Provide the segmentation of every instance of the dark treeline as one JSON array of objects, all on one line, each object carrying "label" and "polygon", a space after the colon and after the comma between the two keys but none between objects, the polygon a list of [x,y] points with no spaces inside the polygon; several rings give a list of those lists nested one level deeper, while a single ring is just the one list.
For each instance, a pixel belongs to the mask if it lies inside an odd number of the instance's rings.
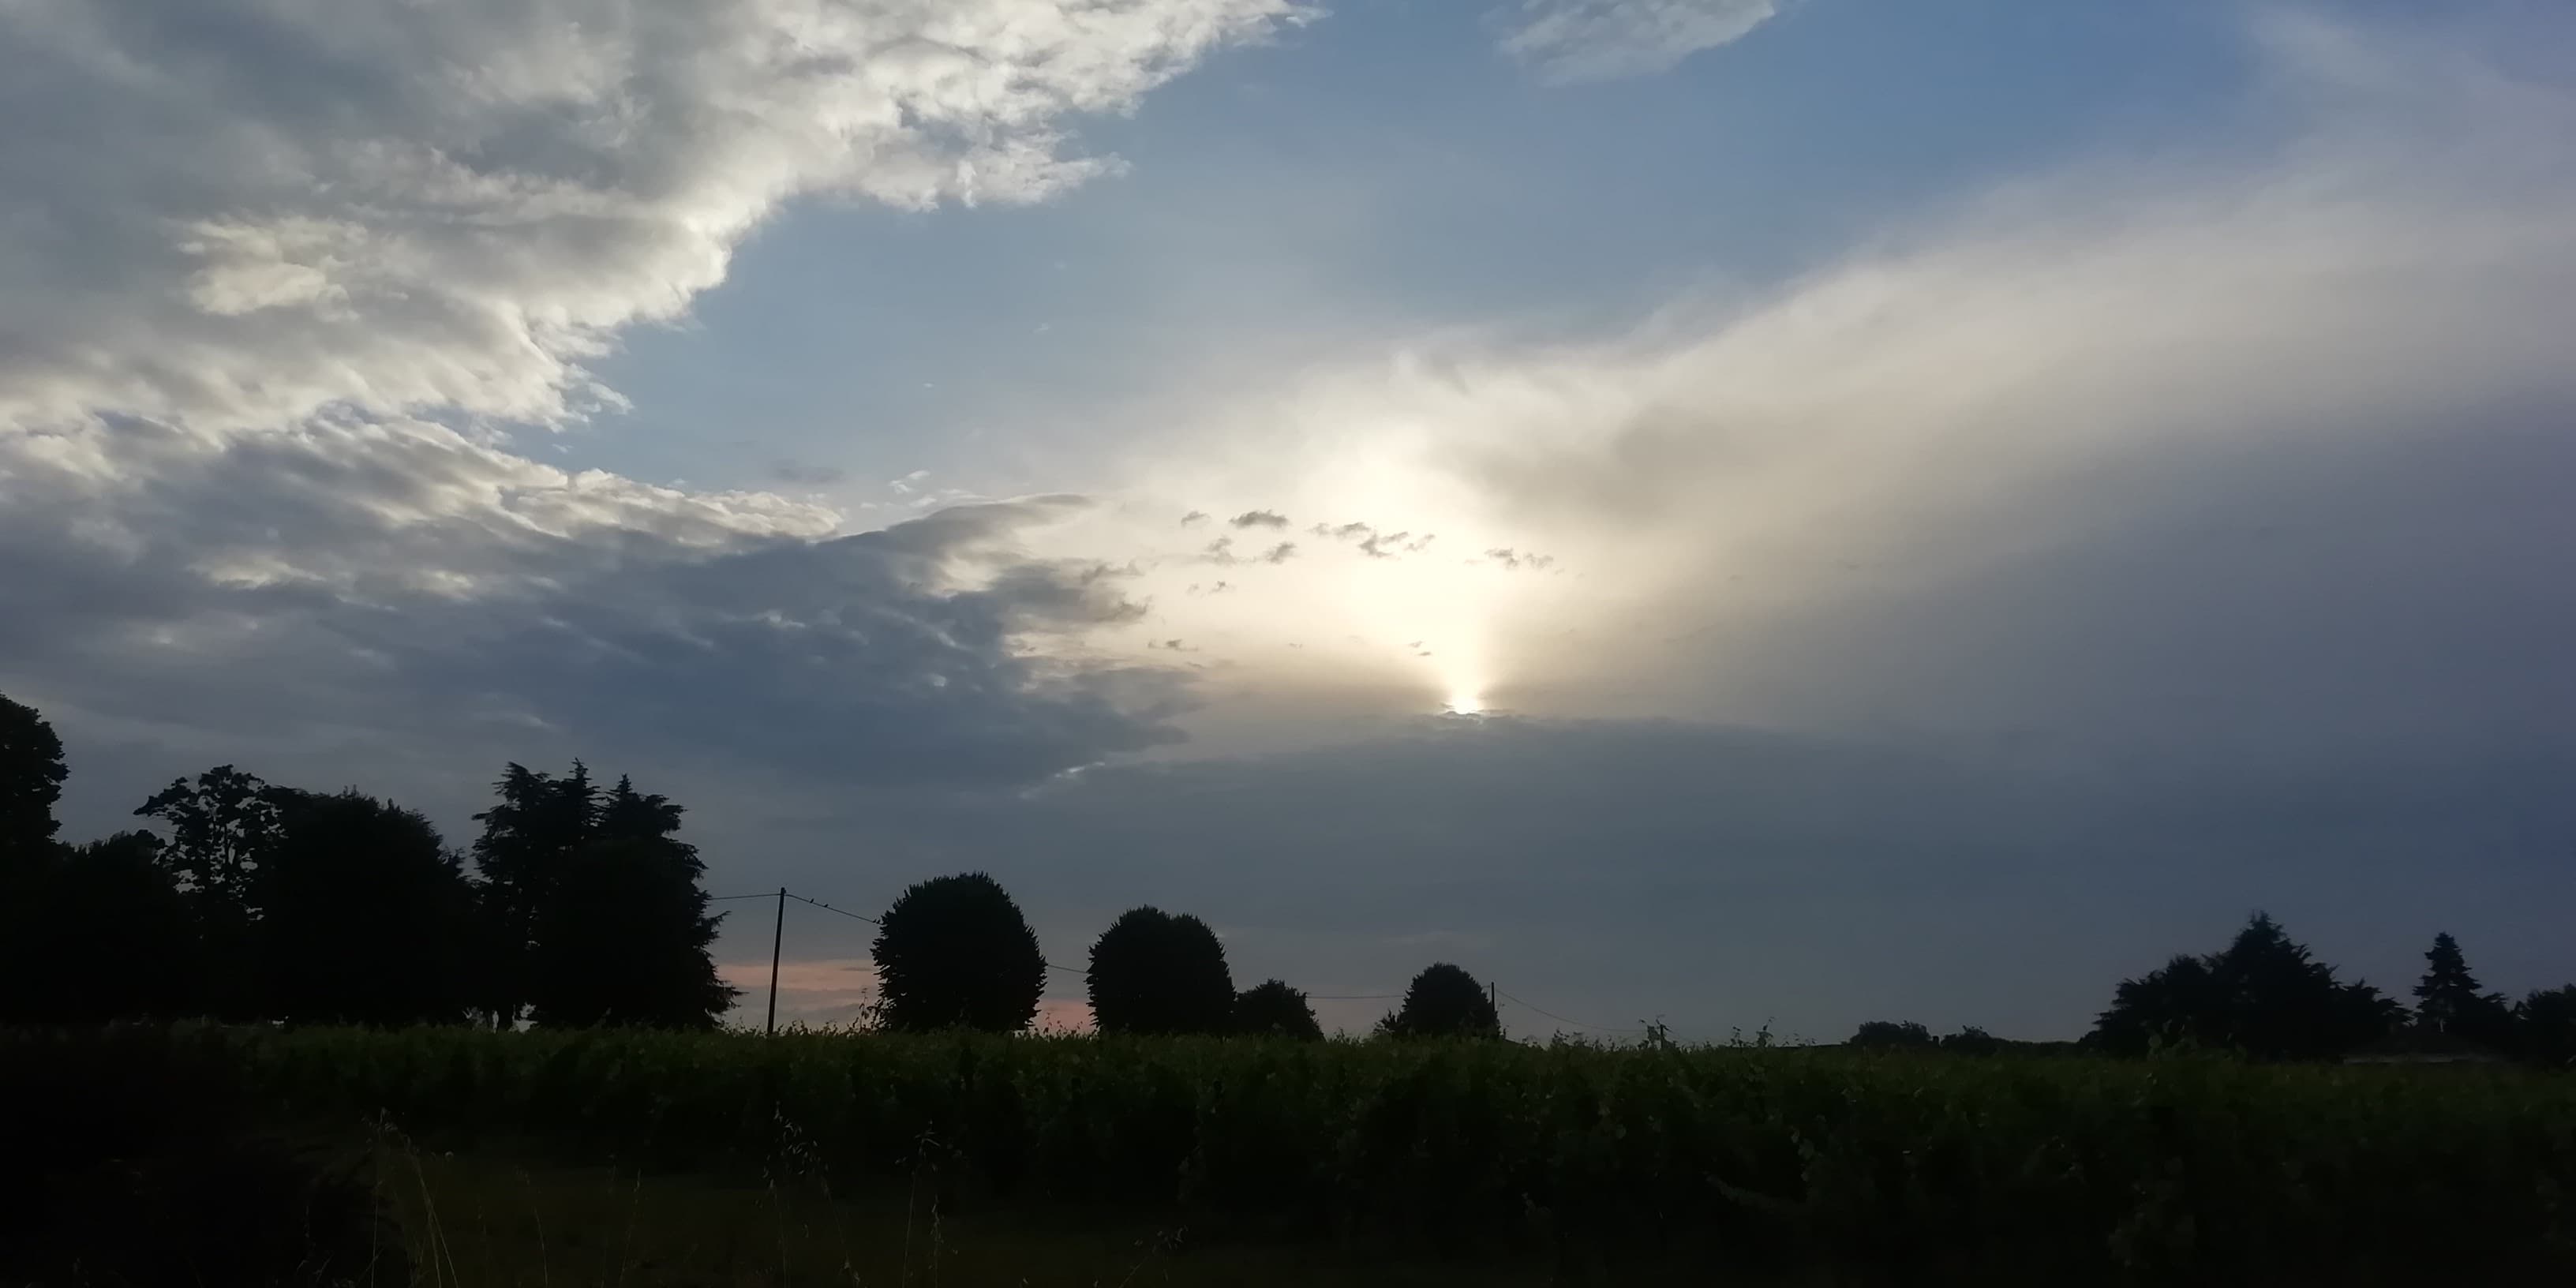
[{"label": "dark treeline", "polygon": [[[59,1023],[182,1017],[381,1025],[476,1022],[492,1025],[713,1027],[738,994],[719,979],[708,950],[716,931],[696,849],[678,838],[683,807],[621,779],[603,790],[579,761],[559,776],[508,764],[468,852],[452,850],[423,815],[351,789],[328,795],[272,785],[227,765],[170,784],[135,810],[160,826],[74,846],[60,842],[52,812],[66,774],[60,743],[37,712],[0,696],[0,981],[0,1022]],[[2114,1056],[2197,1049],[2281,1060],[2515,1057],[2558,1066],[2576,1062],[2576,985],[2534,992],[2516,1004],[2482,987],[2450,934],[2436,935],[2411,1009],[2364,982],[2348,982],[2260,912],[2220,952],[2179,956],[2118,988],[2082,1043],[2011,1043],[1972,1027],[1938,1038],[1918,1022],[1871,1021],[1846,1046],[1982,1054],[2080,1049]],[[1016,901],[987,874],[969,873],[918,882],[892,902],[872,947],[881,997],[864,1022],[895,1031],[1027,1030],[1039,1012],[1049,967]],[[1105,1035],[1254,1034],[1321,1039],[1308,994],[1274,978],[1238,992],[1220,940],[1202,919],[1144,906],[1120,914],[1092,945],[1084,973],[1095,1026]],[[1420,972],[1374,1033],[1390,1038],[1502,1036],[1492,992],[1461,967],[1439,962]]]},{"label": "dark treeline", "polygon": [[2017,1043],[1997,1039],[1973,1027],[1937,1039],[1921,1023],[1878,1021],[1862,1024],[1847,1046],[1992,1054],[2012,1050],[2080,1050],[2124,1056],[2199,1050],[2278,1060],[2366,1059],[2425,1060],[2523,1059],[2556,1067],[2576,1063],[2576,985],[2538,990],[2516,1003],[2478,983],[2453,935],[2435,934],[2411,1009],[2363,981],[2345,982],[2265,913],[2256,912],[2224,950],[2204,955],[2179,955],[2141,977],[2119,982],[2112,1003],[2081,1043]]},{"label": "dark treeline", "polygon": [[52,809],[66,775],[59,740],[36,712],[0,696],[0,981],[0,1021],[54,1024],[179,1017],[380,1025],[455,1023],[712,1027],[733,1001],[706,951],[715,933],[695,848],[678,839],[682,807],[622,780],[603,790],[580,763],[560,776],[508,765],[468,857],[450,848],[425,816],[353,789],[327,794],[275,785],[226,764],[172,783],[135,810],[155,826],[76,846],[59,842]]}]

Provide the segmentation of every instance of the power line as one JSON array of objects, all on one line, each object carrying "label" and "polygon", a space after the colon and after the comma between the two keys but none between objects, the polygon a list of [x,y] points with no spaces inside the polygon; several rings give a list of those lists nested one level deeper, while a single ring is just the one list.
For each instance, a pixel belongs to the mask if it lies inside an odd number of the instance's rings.
[{"label": "power line", "polygon": [[1497,988],[1498,995],[1545,1017],[1581,1028],[1605,1032],[1623,1032],[1636,1026],[1607,1026],[1594,1024],[1559,1015]]},{"label": "power line", "polygon": [[882,926],[882,922],[878,919],[838,908],[826,903],[786,891],[787,897],[832,913],[871,924]]},{"label": "power line", "polygon": [[[884,925],[881,920],[835,907],[827,903],[791,893],[787,892],[786,897],[848,918],[880,926]],[[1048,969],[1080,975],[1088,974],[1086,970],[1050,962],[1042,962]]]}]

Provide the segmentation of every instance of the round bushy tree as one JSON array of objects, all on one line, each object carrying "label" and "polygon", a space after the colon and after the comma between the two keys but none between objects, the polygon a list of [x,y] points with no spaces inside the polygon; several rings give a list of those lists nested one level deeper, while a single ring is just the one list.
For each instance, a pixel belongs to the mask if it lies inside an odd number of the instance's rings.
[{"label": "round bushy tree", "polygon": [[1194,916],[1169,914],[1151,907],[1140,907],[1124,913],[1094,942],[1087,975],[1094,1022],[1102,1033],[1174,1034],[1224,1032],[1231,1026],[1235,996],[1223,949],[1211,928]]},{"label": "round bushy tree", "polygon": [[1484,986],[1459,966],[1439,962],[1423,970],[1411,981],[1398,1011],[1379,1024],[1380,1033],[1398,1037],[1455,1037],[1500,1038],[1501,1029],[1496,1009]]},{"label": "round bushy tree", "polygon": [[1900,1049],[1929,1049],[1936,1046],[1936,1040],[1927,1027],[1918,1022],[1874,1020],[1861,1023],[1846,1045],[1855,1048]]},{"label": "round bushy tree", "polygon": [[889,1029],[928,1032],[955,1026],[1002,1033],[1026,1028],[1036,1014],[1047,971],[1035,935],[1009,894],[986,873],[967,873],[920,882],[902,893],[885,914],[871,949],[882,994],[881,1022]]},{"label": "round bushy tree", "polygon": [[1239,993],[1235,1001],[1235,1031],[1248,1035],[1285,1037],[1303,1040],[1321,1040],[1323,1033],[1305,993],[1276,978]]}]

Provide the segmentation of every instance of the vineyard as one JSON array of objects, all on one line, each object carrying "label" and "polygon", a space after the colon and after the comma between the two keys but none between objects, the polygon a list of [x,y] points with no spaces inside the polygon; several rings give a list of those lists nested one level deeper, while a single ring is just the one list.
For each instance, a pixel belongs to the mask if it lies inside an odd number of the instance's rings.
[{"label": "vineyard", "polygon": [[1467,1254],[1656,1255],[1710,1248],[1772,1264],[2040,1269],[2159,1276],[2438,1266],[2532,1273],[2576,1265],[2576,1079],[2528,1070],[2264,1065],[2190,1058],[2119,1062],[2070,1057],[1875,1056],[1833,1049],[1669,1049],[1462,1043],[923,1036],[204,1029],[0,1037],[12,1104],[60,1103],[107,1121],[142,1106],[170,1115],[218,1104],[272,1120],[392,1128],[443,1151],[533,1150],[578,1163],[611,1158],[675,1173],[803,1178],[847,1192],[930,1182],[949,1204],[1181,1214],[1195,1230]]}]

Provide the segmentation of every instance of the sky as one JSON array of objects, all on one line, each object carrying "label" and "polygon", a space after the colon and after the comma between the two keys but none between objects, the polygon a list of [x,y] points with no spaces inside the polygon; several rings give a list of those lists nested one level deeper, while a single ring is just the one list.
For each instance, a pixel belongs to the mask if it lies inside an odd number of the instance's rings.
[{"label": "sky", "polygon": [[[2435,931],[2458,934],[2487,984],[2514,993],[2576,979],[2576,506],[2576,14],[2551,1],[2238,3],[2233,0],[727,0],[0,0],[0,564],[0,692],[40,708],[67,743],[66,836],[106,835],[167,779],[223,762],[309,789],[357,786],[427,812],[461,848],[504,763],[624,774],[683,803],[717,895],[789,889],[864,914],[927,876],[987,869],[1014,891],[1058,963],[1132,905],[1198,913],[1220,932],[1240,985],[1284,977],[1355,1031],[1432,960],[1497,981],[1515,1033],[1839,1036],[1876,1017],[2040,1039],[2079,1035],[2120,978],[2218,944],[2258,907],[2348,971],[2403,993]],[[868,925],[790,903],[782,1014],[828,1022],[866,1000]],[[762,1004],[772,904],[736,900],[717,956]],[[1047,1023],[1080,1024],[1080,978],[1051,980]]]}]

